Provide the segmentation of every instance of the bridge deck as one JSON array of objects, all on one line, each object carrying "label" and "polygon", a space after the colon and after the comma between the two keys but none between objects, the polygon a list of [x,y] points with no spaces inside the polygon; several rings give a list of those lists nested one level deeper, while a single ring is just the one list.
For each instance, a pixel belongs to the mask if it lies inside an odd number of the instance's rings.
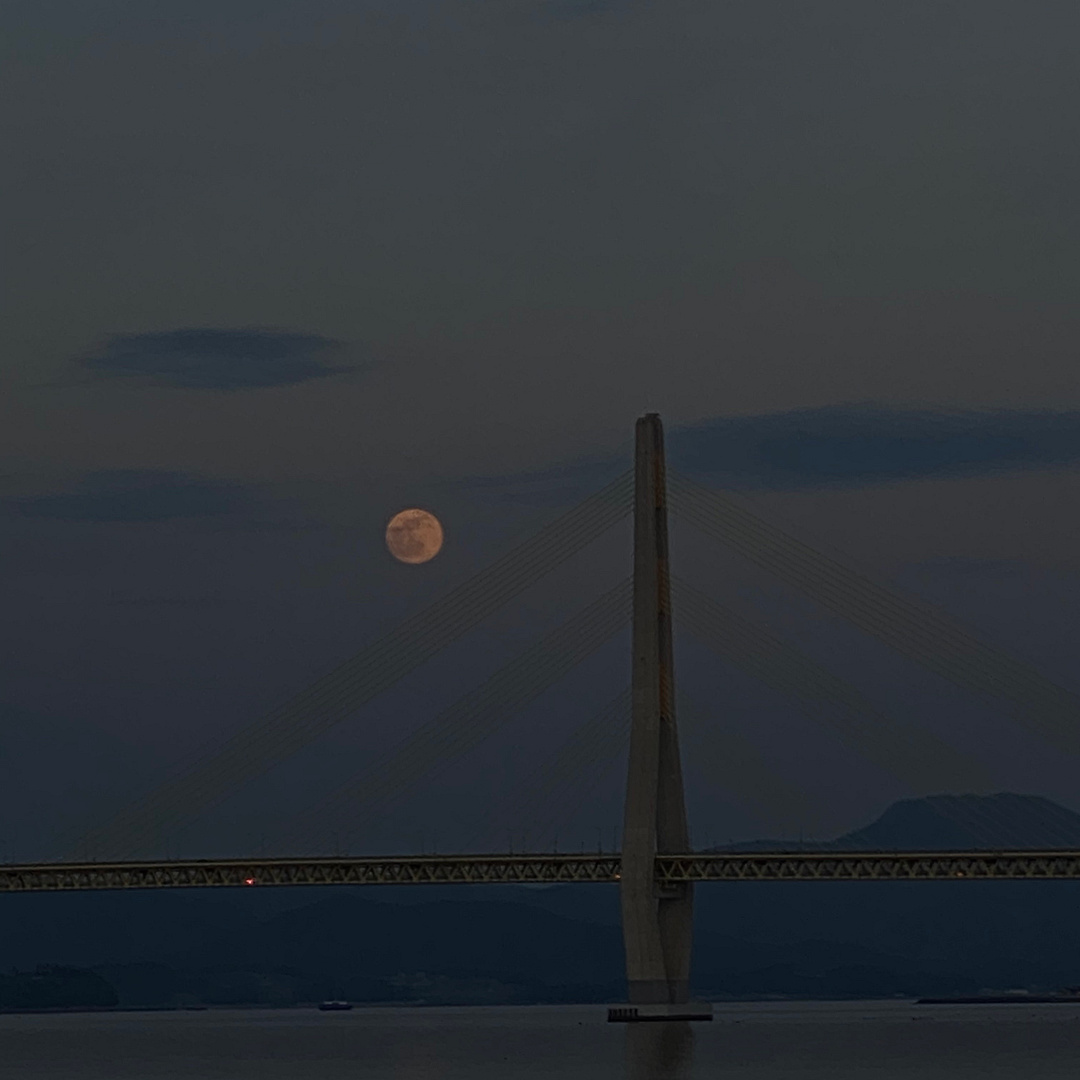
[{"label": "bridge deck", "polygon": [[[619,879],[619,854],[586,854],[484,855],[436,855],[387,857],[296,858],[17,864],[0,865],[0,892],[297,885],[616,883]],[[704,853],[657,856],[657,884],[714,881],[814,881],[1080,879],[1080,850],[1043,851],[779,853]]]}]

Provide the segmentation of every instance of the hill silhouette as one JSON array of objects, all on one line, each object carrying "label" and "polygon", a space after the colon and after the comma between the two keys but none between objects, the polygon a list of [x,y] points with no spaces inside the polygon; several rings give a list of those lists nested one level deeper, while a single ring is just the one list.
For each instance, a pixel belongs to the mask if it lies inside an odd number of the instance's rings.
[{"label": "hill silhouette", "polygon": [[1080,815],[1044,797],[1011,793],[939,795],[901,800],[891,805],[871,824],[831,840],[802,841],[795,845],[789,840],[759,840],[728,845],[714,850],[743,851],[767,850],[854,851],[1060,849],[1080,849]]}]

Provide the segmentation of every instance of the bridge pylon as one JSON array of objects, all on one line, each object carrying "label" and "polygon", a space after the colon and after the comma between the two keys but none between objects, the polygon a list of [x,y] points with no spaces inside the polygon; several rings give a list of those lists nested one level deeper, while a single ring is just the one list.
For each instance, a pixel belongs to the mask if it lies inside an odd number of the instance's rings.
[{"label": "bridge pylon", "polygon": [[693,910],[691,883],[657,885],[656,855],[690,851],[690,845],[675,713],[664,444],[663,429],[658,414],[646,414],[636,423],[634,535],[632,675],[632,725],[624,816],[620,889],[629,1001],[633,1005],[675,1005],[688,1003]]}]

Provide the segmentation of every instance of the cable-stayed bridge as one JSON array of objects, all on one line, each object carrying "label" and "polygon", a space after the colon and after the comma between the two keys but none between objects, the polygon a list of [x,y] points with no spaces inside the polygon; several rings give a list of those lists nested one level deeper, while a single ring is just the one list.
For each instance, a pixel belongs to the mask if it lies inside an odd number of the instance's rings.
[{"label": "cable-stayed bridge", "polygon": [[[720,659],[788,697],[801,711],[870,761],[918,787],[985,789],[988,780],[973,762],[925,727],[895,718],[854,685],[790,643],[669,572],[668,507],[683,521],[909,660],[1004,709],[1015,723],[1069,756],[1080,753],[1080,698],[1026,663],[987,643],[935,608],[890,589],[784,533],[728,496],[665,470],[661,422],[653,414],[638,421],[634,470],[617,478],[524,543],[280,707],[203,756],[113,817],[83,831],[61,862],[0,866],[0,891],[276,885],[608,882],[620,884],[631,1001],[674,1004],[687,1001],[693,884],[706,881],[1080,878],[1080,852],[1067,843],[1050,849],[942,852],[736,851],[693,852],[690,844],[678,740],[672,637],[673,616]],[[284,850],[317,852],[298,857],[195,860],[149,858],[164,837],[196,822],[242,786],[296,755],[357,713],[632,514],[634,525],[634,572],[389,749],[362,763],[350,778],[292,821]],[[403,794],[454,768],[532,702],[628,626],[632,626],[631,684],[521,780],[508,815],[529,825],[552,800],[569,815],[591,775],[629,749],[622,847],[619,853],[535,851],[496,855],[326,856],[312,840],[324,822],[366,822],[391,813]],[[737,767],[739,746],[729,745]]]}]

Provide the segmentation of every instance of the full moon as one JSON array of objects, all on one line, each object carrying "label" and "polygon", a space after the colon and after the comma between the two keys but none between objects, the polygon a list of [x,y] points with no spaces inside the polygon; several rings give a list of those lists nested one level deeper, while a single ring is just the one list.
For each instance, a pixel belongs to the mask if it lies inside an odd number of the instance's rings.
[{"label": "full moon", "polygon": [[410,508],[398,512],[388,523],[385,535],[387,547],[392,555],[400,561],[409,564],[422,564],[434,558],[443,546],[444,535],[441,523],[434,515],[422,509]]}]

